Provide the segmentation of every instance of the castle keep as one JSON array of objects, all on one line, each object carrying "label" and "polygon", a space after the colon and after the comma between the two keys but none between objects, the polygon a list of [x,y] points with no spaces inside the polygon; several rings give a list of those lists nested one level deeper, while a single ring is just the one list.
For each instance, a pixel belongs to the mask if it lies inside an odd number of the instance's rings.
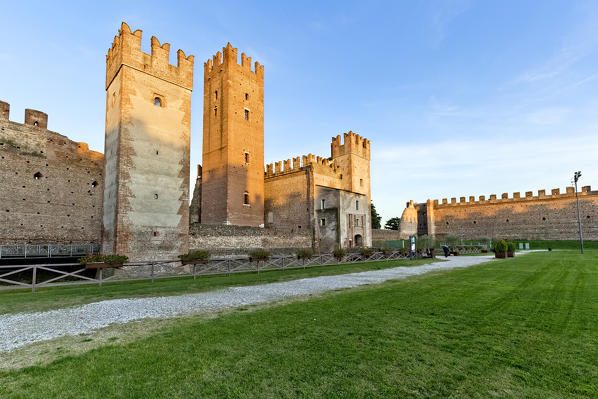
[{"label": "castle keep", "polygon": [[[476,200],[475,196],[456,198],[428,201],[424,203],[415,204],[411,201],[403,213],[401,224],[401,232],[403,236],[428,234],[440,237],[455,235],[465,239],[475,239],[484,237],[495,238],[557,240],[575,240],[579,238],[578,233],[576,199],[574,187],[567,187],[564,194],[557,188],[547,194],[545,190],[539,190],[535,196],[532,191],[526,192],[524,197],[516,191],[510,199],[508,193],[503,193],[499,199],[496,194],[491,194],[487,200],[485,196],[481,196]],[[584,186],[578,194],[582,221],[584,239],[598,240],[598,191],[591,191],[591,186]]]},{"label": "castle keep", "polygon": [[105,181],[103,227],[103,252],[125,254],[132,260],[151,259],[171,259],[188,250],[189,159],[190,147],[191,93],[193,86],[193,56],[187,57],[181,49],[177,53],[177,67],[169,64],[169,43],[161,45],[156,37],[151,37],[151,55],[141,51],[141,30],[132,31],[124,22],[106,57],[106,88]]}]

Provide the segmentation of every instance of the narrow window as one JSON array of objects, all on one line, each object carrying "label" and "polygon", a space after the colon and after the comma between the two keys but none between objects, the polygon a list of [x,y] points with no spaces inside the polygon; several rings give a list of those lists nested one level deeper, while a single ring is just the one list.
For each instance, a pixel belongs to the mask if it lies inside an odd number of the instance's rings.
[{"label": "narrow window", "polygon": [[244,155],[245,163],[249,163],[249,153],[247,152],[246,151]]},{"label": "narrow window", "polygon": [[98,184],[97,181],[93,181],[91,184],[91,185],[93,188],[97,187]]},{"label": "narrow window", "polygon": [[218,92],[216,89],[215,94],[215,99],[217,102],[218,98]]},{"label": "narrow window", "polygon": [[33,175],[34,177],[34,179],[39,180],[42,176],[43,175],[39,172],[37,172]]},{"label": "narrow window", "polygon": [[244,205],[249,205],[249,196],[248,192],[244,192]]},{"label": "narrow window", "polygon": [[326,207],[326,199],[321,199],[321,209],[325,209]]},{"label": "narrow window", "polygon": [[247,93],[245,93],[245,100],[248,100],[249,96],[249,94]]},{"label": "narrow window", "polygon": [[325,226],[326,224],[326,220],[327,219],[323,218],[321,219],[320,220],[320,226]]},{"label": "narrow window", "polygon": [[245,109],[244,112],[244,116],[245,120],[249,120],[249,110]]},{"label": "narrow window", "polygon": [[360,179],[360,186],[363,186],[363,179]]},{"label": "narrow window", "polygon": [[160,196],[156,193],[155,195],[154,193],[154,199],[158,199],[159,197]]},{"label": "narrow window", "polygon": [[356,210],[359,210],[359,202],[360,201],[356,200]]},{"label": "narrow window", "polygon": [[161,101],[159,97],[155,97],[154,101],[154,105],[160,107],[162,106]]},{"label": "narrow window", "polygon": [[217,116],[217,106],[215,106],[214,109],[214,116]]}]

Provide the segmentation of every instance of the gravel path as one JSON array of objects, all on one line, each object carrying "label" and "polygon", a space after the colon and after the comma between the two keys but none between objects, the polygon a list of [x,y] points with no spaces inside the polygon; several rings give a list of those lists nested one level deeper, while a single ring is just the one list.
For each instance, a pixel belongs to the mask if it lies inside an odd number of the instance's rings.
[{"label": "gravel path", "polygon": [[377,284],[393,279],[399,279],[435,271],[473,266],[489,260],[493,256],[465,256],[463,257],[450,257],[447,262],[439,262],[413,267],[399,267],[387,269],[339,275],[315,277],[255,286],[232,287],[215,291],[177,296],[107,300],[79,306],[42,312],[0,315],[0,351],[6,352],[25,345],[62,336],[84,334],[117,323],[123,323],[146,318],[160,318],[211,312],[243,306],[271,302],[287,298],[321,293],[332,290],[355,287],[368,284]]}]

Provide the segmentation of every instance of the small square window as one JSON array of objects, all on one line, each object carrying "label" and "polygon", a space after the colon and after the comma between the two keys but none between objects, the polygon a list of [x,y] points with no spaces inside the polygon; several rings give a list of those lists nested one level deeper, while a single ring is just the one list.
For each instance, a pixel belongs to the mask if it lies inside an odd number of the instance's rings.
[{"label": "small square window", "polygon": [[244,112],[244,118],[245,120],[249,120],[249,110],[245,109]]},{"label": "small square window", "polygon": [[249,163],[249,153],[247,152],[246,151],[244,155],[245,163]]},{"label": "small square window", "polygon": [[320,226],[325,226],[326,224],[326,220],[327,219],[323,218],[321,219],[320,220]]}]

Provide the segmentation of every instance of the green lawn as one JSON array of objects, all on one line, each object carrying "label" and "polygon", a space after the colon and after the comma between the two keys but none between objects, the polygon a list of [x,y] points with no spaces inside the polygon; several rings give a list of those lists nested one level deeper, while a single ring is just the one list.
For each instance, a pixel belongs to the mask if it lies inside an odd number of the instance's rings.
[{"label": "green lawn", "polygon": [[305,301],[255,310],[234,312],[210,319],[199,317],[180,319],[149,337],[127,344],[106,346],[78,356],[65,357],[48,365],[0,373],[0,397],[46,398],[93,397],[138,398],[162,397],[263,398],[308,397],[331,398],[382,397],[394,398],[411,397],[455,397],[571,398],[598,397],[598,251],[588,251],[583,257],[571,251],[537,253],[461,269],[330,294]]},{"label": "green lawn", "polygon": [[8,290],[0,291],[0,314],[23,312],[41,311],[88,303],[103,300],[120,298],[161,296],[185,294],[217,289],[228,286],[261,284],[315,276],[339,274],[401,266],[415,266],[430,262],[430,259],[424,259],[369,262],[326,266],[309,267],[305,269],[290,269],[282,271],[266,271],[259,274],[253,272],[232,274],[231,276],[221,275],[201,276],[195,280],[191,277],[185,277],[169,279],[158,279],[152,284],[150,280],[138,281],[106,283],[101,287],[94,285],[79,285],[39,288],[34,294],[29,290]]}]

